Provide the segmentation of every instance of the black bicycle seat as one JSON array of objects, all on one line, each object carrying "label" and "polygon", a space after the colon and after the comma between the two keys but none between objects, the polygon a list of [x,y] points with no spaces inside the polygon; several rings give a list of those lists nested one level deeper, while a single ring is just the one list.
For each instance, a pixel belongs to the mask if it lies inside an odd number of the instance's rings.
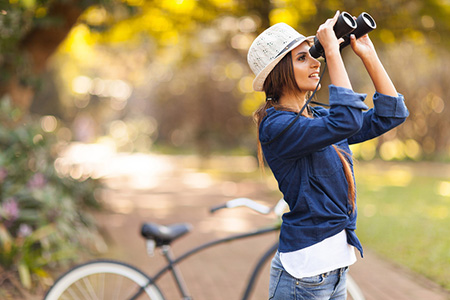
[{"label": "black bicycle seat", "polygon": [[191,230],[192,226],[188,223],[184,223],[174,224],[166,226],[153,223],[143,223],[141,230],[141,235],[147,239],[151,239],[155,240],[157,246],[169,245],[173,241],[187,233]]}]

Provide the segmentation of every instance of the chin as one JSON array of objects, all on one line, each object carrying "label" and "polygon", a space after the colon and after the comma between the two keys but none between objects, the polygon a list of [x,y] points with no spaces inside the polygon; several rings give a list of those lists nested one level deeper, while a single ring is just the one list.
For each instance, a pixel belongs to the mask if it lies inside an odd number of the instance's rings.
[{"label": "chin", "polygon": [[[315,90],[317,85],[313,85],[315,86],[311,86],[310,88],[307,89],[311,92],[315,92],[313,91]],[[319,84],[317,88],[317,90],[320,90],[321,88],[321,84]]]}]

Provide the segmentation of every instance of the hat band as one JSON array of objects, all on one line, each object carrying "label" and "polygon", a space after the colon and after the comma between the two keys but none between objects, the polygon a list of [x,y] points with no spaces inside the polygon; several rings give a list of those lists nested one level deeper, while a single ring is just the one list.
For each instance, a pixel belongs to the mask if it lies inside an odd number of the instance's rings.
[{"label": "hat band", "polygon": [[297,38],[292,41],[278,53],[275,57],[276,58],[283,54],[284,53],[291,47],[301,39],[301,37],[299,37]]}]

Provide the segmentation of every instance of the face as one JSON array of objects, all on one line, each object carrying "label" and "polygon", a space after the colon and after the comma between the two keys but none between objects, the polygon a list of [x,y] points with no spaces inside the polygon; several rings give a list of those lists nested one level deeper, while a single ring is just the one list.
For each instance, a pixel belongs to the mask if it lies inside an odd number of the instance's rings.
[{"label": "face", "polygon": [[319,81],[320,77],[320,62],[314,58],[309,54],[309,50],[310,46],[307,42],[304,42],[291,51],[292,60],[295,78],[296,82],[298,86],[302,92],[314,91]]}]

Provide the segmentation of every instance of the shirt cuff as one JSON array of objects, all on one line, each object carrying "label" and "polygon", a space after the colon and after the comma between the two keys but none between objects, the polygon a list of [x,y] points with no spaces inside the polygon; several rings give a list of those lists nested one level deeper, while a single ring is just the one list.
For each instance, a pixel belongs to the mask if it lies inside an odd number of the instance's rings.
[{"label": "shirt cuff", "polygon": [[373,97],[373,99],[375,114],[381,117],[389,117],[402,118],[406,118],[409,114],[408,110],[404,102],[404,97],[401,93],[396,97],[386,95],[376,92]]},{"label": "shirt cuff", "polygon": [[330,106],[340,105],[345,106],[349,106],[354,108],[363,109],[368,109],[367,105],[363,102],[368,94],[355,93],[353,90],[333,85],[329,85],[329,102]]}]

